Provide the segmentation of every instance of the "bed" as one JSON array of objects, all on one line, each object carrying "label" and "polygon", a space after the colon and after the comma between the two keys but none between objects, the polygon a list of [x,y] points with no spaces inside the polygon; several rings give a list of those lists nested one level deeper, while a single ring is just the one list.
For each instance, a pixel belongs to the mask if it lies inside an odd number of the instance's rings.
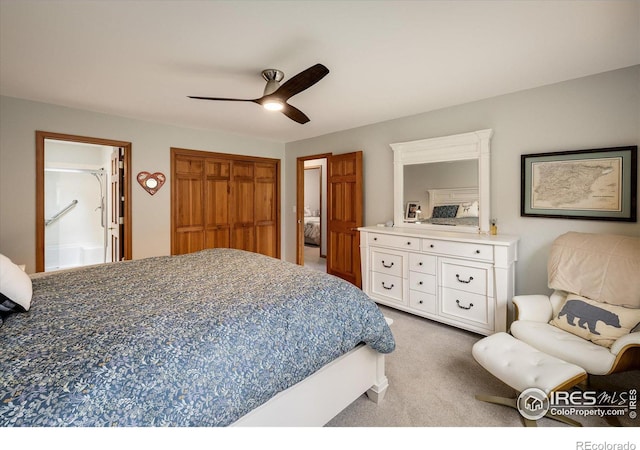
[{"label": "bed", "polygon": [[384,354],[393,351],[395,343],[389,327],[377,306],[361,290],[338,278],[258,254],[229,249],[212,249],[186,255],[147,258],[31,276],[33,292],[29,311],[4,315],[4,323],[0,328],[2,351],[0,355],[0,426],[215,426],[238,425],[322,425],[366,391],[374,400],[381,398],[388,384],[384,371]]},{"label": "bed", "polygon": [[477,227],[479,223],[478,187],[460,188],[434,189],[427,190],[427,203],[425,219],[421,219],[420,223],[455,226],[472,226]]},{"label": "bed", "polygon": [[317,246],[320,246],[320,237],[321,233],[320,228],[320,216],[304,216],[304,234],[305,244],[309,244]]}]

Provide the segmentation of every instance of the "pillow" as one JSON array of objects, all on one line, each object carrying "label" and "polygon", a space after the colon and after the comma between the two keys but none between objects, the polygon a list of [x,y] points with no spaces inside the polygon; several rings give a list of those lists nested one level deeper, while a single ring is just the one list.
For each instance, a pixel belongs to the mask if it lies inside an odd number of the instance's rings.
[{"label": "pillow", "polygon": [[32,283],[30,277],[18,266],[5,256],[0,253],[0,313],[5,314],[11,312],[24,312],[29,310],[32,296]]},{"label": "pillow", "polygon": [[458,210],[458,205],[444,205],[442,206],[434,206],[432,214],[432,218],[455,218]]},{"label": "pillow", "polygon": [[640,322],[640,309],[630,308],[602,303],[574,294],[569,294],[558,314],[551,320],[550,324],[578,336],[591,341],[596,344],[609,348],[617,339],[631,332]]},{"label": "pillow", "polygon": [[478,200],[473,202],[461,203],[457,211],[456,218],[474,217],[478,217],[479,213],[478,212],[479,207],[478,204]]}]

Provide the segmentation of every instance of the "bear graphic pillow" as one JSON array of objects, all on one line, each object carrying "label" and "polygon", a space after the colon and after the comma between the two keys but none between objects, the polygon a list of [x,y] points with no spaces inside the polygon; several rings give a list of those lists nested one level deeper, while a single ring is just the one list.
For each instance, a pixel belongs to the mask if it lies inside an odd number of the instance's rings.
[{"label": "bear graphic pillow", "polygon": [[571,333],[605,347],[609,347],[619,338],[627,334],[640,323],[640,309],[636,309],[606,304],[573,294],[569,294],[558,314],[551,320],[550,324]]}]

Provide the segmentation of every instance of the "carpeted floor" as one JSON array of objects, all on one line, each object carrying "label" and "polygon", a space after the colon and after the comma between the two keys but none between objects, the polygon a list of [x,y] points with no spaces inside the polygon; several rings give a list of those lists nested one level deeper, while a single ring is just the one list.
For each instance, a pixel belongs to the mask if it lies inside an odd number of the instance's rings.
[{"label": "carpeted floor", "polygon": [[320,247],[315,246],[305,245],[304,248],[304,266],[312,269],[317,271],[326,272],[326,258],[320,256]]},{"label": "carpeted floor", "polygon": [[[515,397],[515,392],[482,368],[472,357],[471,348],[482,336],[382,306],[383,314],[395,320],[391,327],[396,341],[396,350],[386,357],[387,376],[390,384],[383,402],[377,405],[363,395],[326,425],[332,427],[522,427],[521,417],[517,410],[476,400],[477,393],[507,397]],[[591,377],[592,387],[618,392],[640,387],[640,370],[603,377]],[[570,416],[588,427],[606,427],[610,426],[604,418]],[[538,427],[570,427],[562,423],[546,418],[538,420]],[[632,419],[627,415],[619,421],[622,426],[640,426],[640,418]]]}]

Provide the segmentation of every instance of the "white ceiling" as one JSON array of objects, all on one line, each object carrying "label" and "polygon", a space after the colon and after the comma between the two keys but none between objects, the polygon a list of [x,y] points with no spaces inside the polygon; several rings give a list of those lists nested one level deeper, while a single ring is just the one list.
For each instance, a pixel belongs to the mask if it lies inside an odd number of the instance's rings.
[{"label": "white ceiling", "polygon": [[[284,143],[624,67],[640,64],[640,1],[626,1],[242,1],[52,1],[0,0],[0,94],[178,126],[229,131]],[[279,113],[267,112],[254,103],[217,102],[187,99],[187,95],[251,98],[261,97],[264,84],[259,72],[267,67],[285,71],[285,80],[316,63],[324,63],[332,72],[316,85],[290,99],[290,103],[305,112],[312,121],[301,126]]]}]

